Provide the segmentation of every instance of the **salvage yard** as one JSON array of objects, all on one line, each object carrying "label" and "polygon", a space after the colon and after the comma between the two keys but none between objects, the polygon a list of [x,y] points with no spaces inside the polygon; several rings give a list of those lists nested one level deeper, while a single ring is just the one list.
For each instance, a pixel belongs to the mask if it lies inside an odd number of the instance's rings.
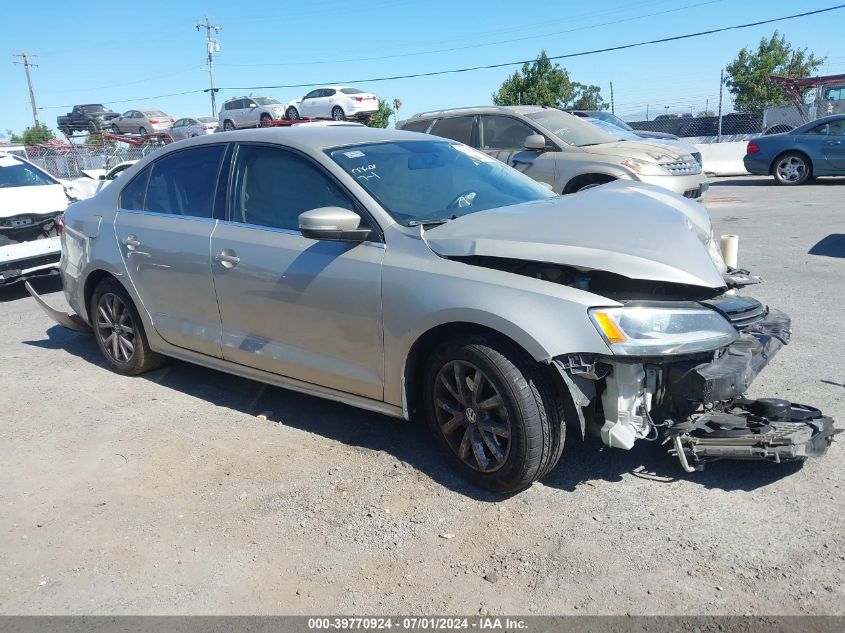
[{"label": "salvage yard", "polygon": [[[127,378],[108,371],[93,338],[57,327],[18,286],[0,290],[0,391],[3,395],[0,422],[0,614],[25,614],[486,613],[613,614],[845,614],[845,441],[836,442],[824,457],[803,464],[718,463],[690,476],[661,447],[639,443],[630,453],[569,439],[560,464],[545,481],[507,499],[477,490],[451,471],[422,427],[175,361],[142,377]],[[780,397],[816,406],[845,426],[845,341],[841,334],[845,302],[845,179],[823,180],[803,187],[775,187],[771,178],[716,179],[705,199],[718,234],[739,234],[739,264],[765,279],[747,292],[792,316],[795,337],[753,384],[752,395]],[[35,284],[54,305],[63,304],[58,277]]]}]

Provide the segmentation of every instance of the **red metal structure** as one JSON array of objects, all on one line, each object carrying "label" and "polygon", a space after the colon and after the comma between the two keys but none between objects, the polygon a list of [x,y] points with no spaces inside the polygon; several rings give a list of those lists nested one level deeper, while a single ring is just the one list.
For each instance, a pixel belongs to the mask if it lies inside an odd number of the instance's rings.
[{"label": "red metal structure", "polygon": [[845,74],[839,74],[837,75],[819,76],[815,77],[793,78],[772,75],[768,78],[773,82],[781,86],[799,112],[802,118],[806,118],[808,114],[804,100],[804,91],[814,88],[819,90],[825,86],[845,84]]}]

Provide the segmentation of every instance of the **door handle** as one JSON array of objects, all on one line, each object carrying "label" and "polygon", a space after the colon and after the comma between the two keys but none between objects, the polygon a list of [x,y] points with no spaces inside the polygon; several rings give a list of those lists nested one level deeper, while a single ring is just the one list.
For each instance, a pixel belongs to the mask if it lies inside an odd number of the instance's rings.
[{"label": "door handle", "polygon": [[129,235],[121,241],[126,246],[129,251],[133,251],[137,249],[141,244],[137,239],[135,235]]},{"label": "door handle", "polygon": [[830,145],[840,145],[841,143],[841,141],[837,140],[835,141],[828,141],[827,144]]},{"label": "door handle", "polygon": [[236,265],[240,262],[240,258],[235,255],[231,252],[224,251],[215,255],[215,261],[221,263],[224,267],[231,268]]}]

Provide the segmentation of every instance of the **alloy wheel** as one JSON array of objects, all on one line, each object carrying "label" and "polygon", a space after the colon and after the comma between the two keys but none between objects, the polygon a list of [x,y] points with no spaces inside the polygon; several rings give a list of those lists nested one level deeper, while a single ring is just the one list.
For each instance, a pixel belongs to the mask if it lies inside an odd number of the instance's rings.
[{"label": "alloy wheel", "polygon": [[120,363],[126,363],[130,362],[135,352],[135,345],[137,337],[136,329],[129,309],[120,297],[113,293],[105,293],[100,298],[97,305],[96,329],[104,350],[111,359]]},{"label": "alloy wheel", "polygon": [[792,183],[801,180],[805,175],[807,168],[805,161],[797,156],[789,156],[780,161],[777,166],[777,173],[781,180]]},{"label": "alloy wheel", "polygon": [[463,360],[455,360],[445,364],[437,374],[434,387],[434,409],[439,429],[450,448],[465,465],[477,471],[489,473],[500,469],[507,459],[510,451],[511,424],[503,398],[485,373],[473,364]]},{"label": "alloy wheel", "polygon": [[332,119],[336,121],[343,121],[345,119],[343,110],[339,107],[335,107],[332,111]]}]

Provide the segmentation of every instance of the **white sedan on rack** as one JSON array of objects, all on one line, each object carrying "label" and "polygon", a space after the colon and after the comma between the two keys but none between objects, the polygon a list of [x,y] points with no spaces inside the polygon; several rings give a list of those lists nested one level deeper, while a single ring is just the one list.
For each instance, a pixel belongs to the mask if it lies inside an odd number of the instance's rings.
[{"label": "white sedan on rack", "polygon": [[353,87],[343,86],[326,86],[311,91],[301,98],[288,102],[285,112],[285,117],[289,120],[295,120],[303,118],[320,118],[331,119],[340,121],[352,119],[367,119],[378,110],[378,99],[376,95]]}]

